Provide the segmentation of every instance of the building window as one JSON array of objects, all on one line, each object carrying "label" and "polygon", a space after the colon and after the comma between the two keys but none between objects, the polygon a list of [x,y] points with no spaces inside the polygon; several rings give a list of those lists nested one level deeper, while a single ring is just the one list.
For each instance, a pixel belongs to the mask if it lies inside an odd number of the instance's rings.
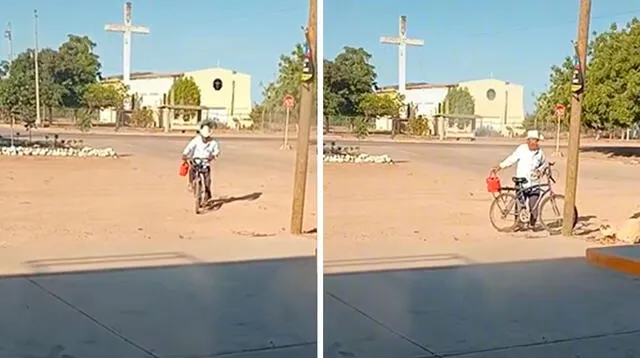
[{"label": "building window", "polygon": [[496,95],[496,93],[494,89],[490,89],[486,91],[486,96],[488,100],[493,101],[495,99]]},{"label": "building window", "polygon": [[214,90],[218,91],[222,89],[223,84],[222,80],[218,78],[216,78],[213,82],[213,86]]}]

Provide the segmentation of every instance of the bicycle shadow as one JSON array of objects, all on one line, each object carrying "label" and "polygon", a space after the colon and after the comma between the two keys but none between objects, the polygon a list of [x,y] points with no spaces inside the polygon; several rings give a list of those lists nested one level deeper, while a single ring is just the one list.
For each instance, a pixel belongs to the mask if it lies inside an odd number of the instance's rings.
[{"label": "bicycle shadow", "polygon": [[[596,215],[583,215],[578,217],[576,225],[573,232],[573,237],[579,237],[588,239],[593,238],[595,233],[599,233],[601,228],[601,223]],[[515,237],[530,239],[539,239],[551,237],[555,237],[561,235],[559,231],[561,226],[561,222],[557,222],[557,224],[552,224],[551,226],[555,231],[552,233],[547,232],[540,224],[536,225],[535,229],[531,230],[526,228],[522,229],[517,229],[512,232],[507,233]]]},{"label": "bicycle shadow", "polygon": [[258,199],[262,196],[263,192],[255,192],[240,196],[222,197],[211,199],[204,204],[203,207],[206,211],[216,211],[221,209],[224,205],[235,202],[242,201],[254,201]]},{"label": "bicycle shadow", "polygon": [[591,235],[600,231],[601,224],[598,220],[598,217],[595,215],[585,215],[579,217],[576,226],[574,230],[574,236],[587,236]]}]

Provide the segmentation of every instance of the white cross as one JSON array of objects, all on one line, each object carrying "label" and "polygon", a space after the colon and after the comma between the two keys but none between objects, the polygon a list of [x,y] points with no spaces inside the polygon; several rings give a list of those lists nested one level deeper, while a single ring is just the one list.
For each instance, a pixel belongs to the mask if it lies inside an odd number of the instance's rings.
[{"label": "white cross", "polygon": [[123,83],[128,86],[130,82],[131,68],[131,38],[133,33],[138,34],[150,34],[150,28],[142,26],[133,26],[131,20],[132,6],[131,2],[126,2],[124,6],[124,24],[108,24],[105,26],[105,30],[111,32],[118,32],[123,33]]},{"label": "white cross", "polygon": [[412,46],[424,46],[424,41],[420,39],[413,39],[407,38],[406,31],[406,24],[407,20],[406,16],[401,16],[399,20],[399,35],[396,37],[384,36],[380,38],[380,42],[384,44],[391,44],[398,45],[398,90],[400,94],[404,94],[406,90],[406,59],[405,54],[407,45]]}]

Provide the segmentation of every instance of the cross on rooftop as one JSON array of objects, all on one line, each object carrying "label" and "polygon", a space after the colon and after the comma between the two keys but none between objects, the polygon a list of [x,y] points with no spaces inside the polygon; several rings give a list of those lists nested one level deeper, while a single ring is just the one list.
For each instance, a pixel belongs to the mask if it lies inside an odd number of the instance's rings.
[{"label": "cross on rooftop", "polygon": [[132,25],[131,15],[132,13],[132,3],[127,1],[124,5],[124,24],[108,24],[105,26],[105,30],[111,32],[118,32],[123,34],[123,83],[128,86],[130,82],[131,70],[131,40],[132,34],[149,34],[150,30],[148,27]]},{"label": "cross on rooftop", "polygon": [[424,46],[424,41],[420,39],[412,39],[407,37],[406,32],[406,28],[407,16],[401,16],[399,20],[399,35],[394,37],[390,36],[384,36],[380,38],[380,42],[384,44],[391,44],[398,45],[398,91],[400,94],[404,94],[406,89],[406,46]]}]

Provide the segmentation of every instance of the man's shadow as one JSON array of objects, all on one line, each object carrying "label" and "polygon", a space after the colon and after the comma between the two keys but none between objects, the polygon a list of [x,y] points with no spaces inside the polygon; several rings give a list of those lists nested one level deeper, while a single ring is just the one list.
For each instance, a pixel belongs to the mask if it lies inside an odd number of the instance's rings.
[{"label": "man's shadow", "polygon": [[213,198],[206,202],[203,206],[207,211],[215,211],[220,209],[223,205],[239,201],[253,201],[258,199],[262,196],[262,192],[255,192],[245,195],[237,196]]}]

